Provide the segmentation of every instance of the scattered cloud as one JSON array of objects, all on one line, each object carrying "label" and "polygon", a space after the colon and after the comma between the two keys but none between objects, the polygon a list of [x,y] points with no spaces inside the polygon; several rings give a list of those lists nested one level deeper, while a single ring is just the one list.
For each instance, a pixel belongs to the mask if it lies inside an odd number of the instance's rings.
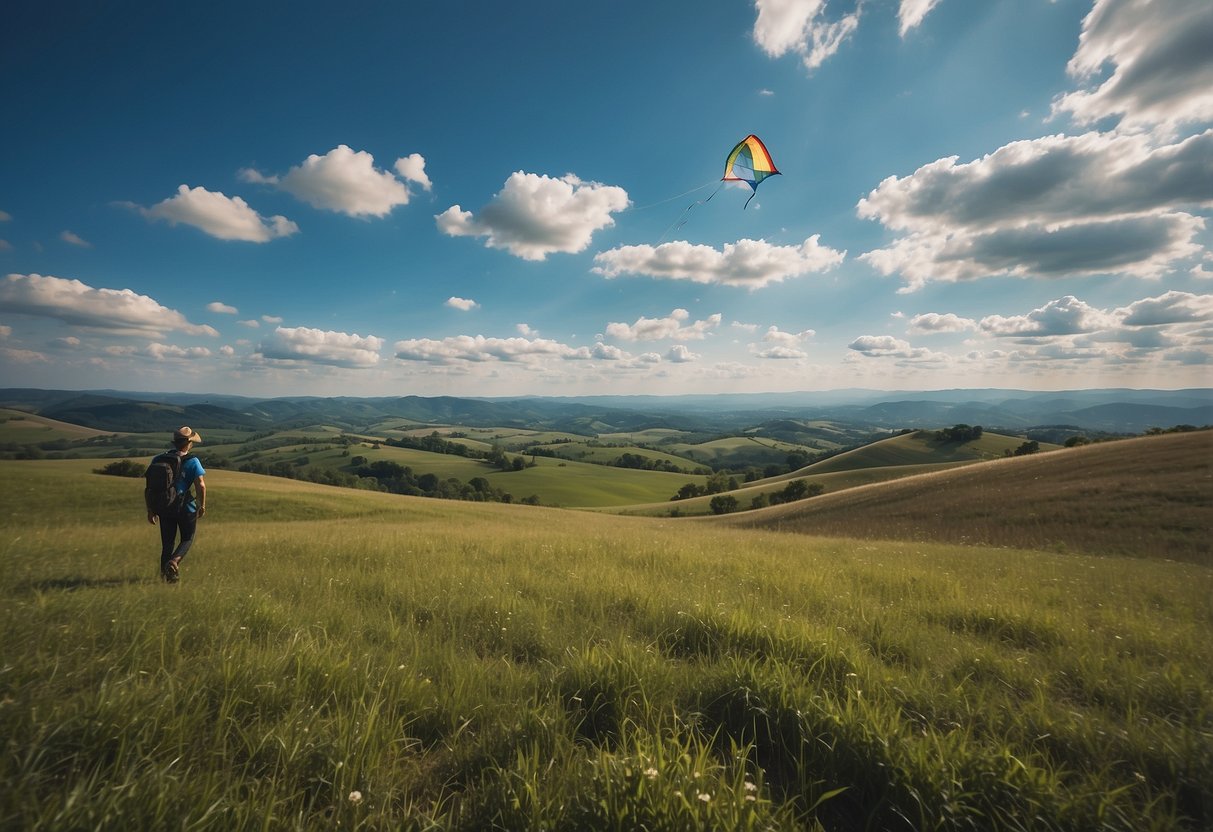
[{"label": "scattered cloud", "polygon": [[844,261],[845,253],[820,245],[819,235],[813,235],[799,246],[778,246],[759,240],[743,239],[734,244],[725,244],[721,250],[708,246],[679,241],[653,246],[646,245],[624,246],[597,254],[592,271],[609,279],[627,274],[645,276],[661,279],[688,280],[697,283],[739,286],[753,290],[794,277],[827,271]]},{"label": "scattered cloud", "polygon": [[255,329],[260,327],[260,322],[255,319],[250,319],[246,320],[239,321],[240,324],[247,327]]},{"label": "scattered cloud", "polygon": [[438,228],[449,236],[485,237],[487,247],[505,250],[522,259],[540,261],[553,253],[577,253],[588,247],[594,232],[614,224],[612,213],[621,211],[629,205],[628,193],[622,188],[594,182],[584,182],[571,173],[559,178],[518,171],[509,177],[501,190],[481,211],[478,217],[455,204],[436,217]]},{"label": "scattered cloud", "polygon": [[10,326],[6,325],[0,325],[0,339],[6,339],[11,336],[12,330]]},{"label": "scattered cloud", "polygon": [[373,155],[365,151],[355,151],[343,143],[324,155],[311,154],[300,164],[293,167],[284,176],[265,175],[253,169],[242,169],[238,175],[246,182],[271,185],[290,194],[316,208],[358,217],[386,217],[396,206],[408,204],[411,194],[403,179],[414,182],[427,190],[433,186],[424,170],[426,160],[418,153],[396,160],[394,167],[401,178],[388,171],[376,168]]},{"label": "scattered cloud", "polygon": [[687,363],[699,360],[702,356],[693,352],[685,345],[678,344],[672,346],[666,355],[666,360],[675,363]]},{"label": "scattered cloud", "polygon": [[890,336],[876,336],[867,335],[856,338],[847,347],[864,358],[885,358],[896,359],[899,363],[912,364],[948,364],[952,359],[949,355],[922,348],[915,348],[909,342]]},{"label": "scattered cloud", "polygon": [[903,39],[909,31],[919,25],[934,6],[938,4],[939,0],[901,0],[898,11],[899,27],[899,34]]},{"label": "scattered cloud", "polygon": [[258,348],[258,355],[271,362],[311,363],[348,368],[367,368],[377,366],[384,340],[374,336],[365,337],[354,334],[303,327],[288,328],[278,327]]},{"label": "scattered cloud", "polygon": [[686,309],[676,308],[668,316],[661,318],[639,318],[632,324],[620,322],[609,323],[605,331],[607,336],[626,341],[647,341],[671,339],[698,340],[705,338],[708,333],[720,325],[722,318],[720,313],[713,314],[706,319],[686,324],[690,316]]},{"label": "scattered cloud", "polygon": [[1083,22],[1078,48],[1066,68],[1083,88],[1058,96],[1053,103],[1053,114],[1068,113],[1078,124],[1091,124],[1108,117],[1118,117],[1121,128],[1138,129],[1159,126],[1169,131],[1182,124],[1213,121],[1213,38],[1213,5],[1205,0],[1097,0]]},{"label": "scattered cloud", "polygon": [[1118,324],[1117,318],[1072,296],[1066,296],[1060,299],[1054,300],[1025,315],[1005,317],[1000,315],[990,315],[981,319],[979,326],[982,331],[995,336],[1020,336],[1049,337],[1094,332]]},{"label": "scattered cloud", "polygon": [[520,323],[516,325],[516,330],[522,335],[526,337],[538,336],[539,332],[526,323]]},{"label": "scattered cloud", "polygon": [[1148,136],[1089,133],[1075,137],[1060,135],[1015,142],[973,162],[958,165],[956,156],[937,160],[904,177],[890,176],[857,205],[857,214],[904,234],[887,247],[860,256],[882,274],[899,274],[910,292],[932,281],[953,282],[997,275],[1052,277],[1109,273],[1154,278],[1201,250],[1195,241],[1206,221],[1188,211],[1213,207],[1213,170],[1206,161],[1213,153],[1213,129],[1172,144],[1155,145]]},{"label": "scattered cloud", "polygon": [[5,211],[0,210],[0,222],[8,222],[12,220],[12,215]]},{"label": "scattered cloud", "polygon": [[211,326],[191,324],[180,312],[166,308],[151,298],[127,289],[94,288],[80,281],[36,274],[9,274],[0,284],[0,303],[11,313],[56,319],[72,325],[115,334],[157,334],[169,331],[177,331],[192,335],[219,336]]},{"label": "scattered cloud", "polygon": [[284,319],[280,316],[275,316],[266,314],[262,314],[261,320],[266,323],[273,325],[277,325],[282,323]]},{"label": "scattered cloud", "polygon": [[1213,320],[1213,295],[1199,295],[1173,290],[1156,297],[1143,299],[1116,310],[1115,314],[1121,317],[1121,322],[1127,326],[1155,326]]},{"label": "scattered cloud", "polygon": [[734,321],[729,325],[733,328],[739,329],[745,332],[752,333],[757,331],[759,325],[752,323],[745,323],[738,321]]},{"label": "scattered cloud", "polygon": [[183,224],[193,226],[218,239],[264,243],[277,238],[289,236],[299,231],[297,224],[282,216],[262,217],[240,197],[229,197],[220,192],[212,192],[201,187],[191,188],[184,184],[179,186],[177,194],[149,208],[134,206],[142,215],[151,220],[164,220],[172,225]]},{"label": "scattered cloud", "polygon": [[414,153],[396,160],[394,167],[399,176],[406,180],[417,184],[427,191],[432,190],[432,183],[425,171],[425,160],[419,153]]},{"label": "scattered cloud", "polygon": [[64,230],[59,235],[60,240],[74,246],[84,248],[92,248],[92,244],[70,230]]},{"label": "scattered cloud", "polygon": [[473,300],[453,296],[448,298],[444,305],[465,312],[479,307],[479,304]]},{"label": "scattered cloud", "polygon": [[953,313],[923,313],[910,318],[908,328],[911,333],[921,334],[938,333],[954,333],[977,329],[977,322],[971,319],[961,317]]},{"label": "scattered cloud", "polygon": [[399,341],[394,344],[395,357],[400,360],[441,364],[459,362],[531,362],[545,358],[588,359],[595,357],[588,347],[574,348],[559,342],[547,339],[514,337],[506,338],[461,335],[437,339],[412,339]]},{"label": "scattered cloud", "polygon": [[150,343],[144,351],[144,354],[158,361],[171,361],[204,359],[211,357],[212,353],[207,347],[181,347],[176,345],[157,343]]},{"label": "scattered cloud", "polygon": [[4,239],[0,238],[0,251],[9,251],[13,249],[12,244],[8,241]]},{"label": "scattered cloud", "polygon": [[860,7],[836,20],[824,20],[826,0],[756,0],[757,15],[753,31],[754,42],[770,57],[777,58],[791,52],[798,54],[807,70],[815,69],[836,52],[842,44],[859,26]]},{"label": "scattered cloud", "polygon": [[238,310],[236,307],[228,305],[218,301],[210,302],[205,308],[212,313],[234,315],[238,314]]}]

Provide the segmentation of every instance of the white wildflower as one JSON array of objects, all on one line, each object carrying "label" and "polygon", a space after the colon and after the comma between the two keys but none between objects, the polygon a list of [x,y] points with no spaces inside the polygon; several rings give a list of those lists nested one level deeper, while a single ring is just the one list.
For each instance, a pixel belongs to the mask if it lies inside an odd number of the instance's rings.
[{"label": "white wildflower", "polygon": [[355,791],[351,791],[348,797],[349,801],[354,804],[359,804],[363,800],[363,796],[361,792],[357,790],[353,790]]}]

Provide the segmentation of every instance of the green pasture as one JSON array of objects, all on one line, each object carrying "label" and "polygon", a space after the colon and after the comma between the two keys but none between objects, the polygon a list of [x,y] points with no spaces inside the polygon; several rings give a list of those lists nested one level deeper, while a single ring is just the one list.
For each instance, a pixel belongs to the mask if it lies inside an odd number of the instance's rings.
[{"label": "green pasture", "polygon": [[[811,465],[796,474],[800,476],[861,468],[939,463],[1003,458],[1007,453],[1013,453],[1025,440],[1021,437],[1014,437],[985,432],[980,439],[964,442],[943,442],[935,439],[932,431],[917,431],[872,443],[834,456]],[[1040,452],[1055,450],[1061,446],[1040,442]]]},{"label": "green pasture", "polygon": [[736,436],[695,444],[677,443],[666,446],[670,452],[704,464],[737,468],[770,464],[784,464],[789,453],[796,451],[813,453],[813,449],[797,444],[767,438]]},{"label": "green pasture", "polygon": [[604,446],[596,442],[592,444],[585,442],[569,442],[549,446],[550,450],[562,458],[601,465],[612,465],[625,454],[629,454],[641,457],[647,460],[667,462],[689,472],[703,467],[684,457],[636,446],[622,445]]},{"label": "green pasture", "polygon": [[225,471],[208,473],[208,513],[176,587],[158,582],[156,531],[143,520],[139,481],[94,475],[84,461],[0,463],[0,734],[0,829],[88,829],[721,830],[1202,830],[1213,826],[1213,571],[1195,564],[911,542],[885,543],[730,528],[717,522],[629,518],[519,506],[456,503],[346,490]]}]

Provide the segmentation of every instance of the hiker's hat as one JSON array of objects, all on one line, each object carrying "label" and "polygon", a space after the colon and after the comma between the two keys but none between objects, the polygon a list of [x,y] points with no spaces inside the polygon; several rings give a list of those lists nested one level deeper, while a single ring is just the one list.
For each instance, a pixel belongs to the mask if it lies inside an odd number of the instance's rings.
[{"label": "hiker's hat", "polygon": [[187,442],[192,442],[197,444],[202,442],[202,436],[186,425],[175,431],[173,438],[174,444],[183,444]]}]

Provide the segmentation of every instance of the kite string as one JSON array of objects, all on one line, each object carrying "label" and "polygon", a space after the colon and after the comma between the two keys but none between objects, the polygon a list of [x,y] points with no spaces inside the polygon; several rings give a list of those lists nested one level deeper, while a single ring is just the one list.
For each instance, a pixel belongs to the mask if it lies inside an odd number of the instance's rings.
[{"label": "kite string", "polygon": [[[688,220],[688,216],[692,209],[699,205],[705,204],[711,200],[725,184],[722,180],[713,192],[704,199],[693,202],[684,209],[678,220],[664,231],[658,241],[658,245],[662,244],[668,235],[685,225]],[[696,191],[701,190],[712,183],[707,184],[687,193],[692,193]]]},{"label": "kite string", "polygon": [[712,180],[680,194],[655,202],[646,205],[629,207],[625,211],[638,211],[666,204],[702,190],[712,185],[715,180]]}]

